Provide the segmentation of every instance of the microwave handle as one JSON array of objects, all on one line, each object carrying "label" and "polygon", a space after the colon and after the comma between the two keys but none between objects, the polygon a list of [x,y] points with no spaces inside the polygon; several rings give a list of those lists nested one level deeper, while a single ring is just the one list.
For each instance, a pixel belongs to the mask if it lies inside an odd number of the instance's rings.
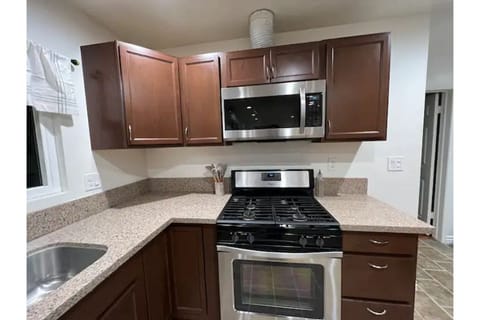
[{"label": "microwave handle", "polygon": [[306,113],[306,91],[304,87],[303,87],[301,88],[300,89],[300,126],[299,131],[300,129],[300,134],[304,134],[305,133]]}]

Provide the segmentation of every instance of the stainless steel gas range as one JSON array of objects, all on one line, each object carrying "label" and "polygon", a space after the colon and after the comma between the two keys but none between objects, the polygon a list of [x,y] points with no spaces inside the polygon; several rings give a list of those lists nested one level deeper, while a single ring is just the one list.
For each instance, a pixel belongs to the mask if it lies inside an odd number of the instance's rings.
[{"label": "stainless steel gas range", "polygon": [[313,196],[313,170],[264,170],[232,171],[232,195],[217,220],[217,244],[220,286],[221,320],[323,319],[327,320],[340,320],[341,292],[341,282],[342,234],[338,223]]}]

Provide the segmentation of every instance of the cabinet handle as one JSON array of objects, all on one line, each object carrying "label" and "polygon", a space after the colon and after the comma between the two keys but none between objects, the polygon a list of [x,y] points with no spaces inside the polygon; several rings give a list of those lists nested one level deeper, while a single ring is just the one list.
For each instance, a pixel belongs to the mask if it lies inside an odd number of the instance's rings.
[{"label": "cabinet handle", "polygon": [[272,64],[271,67],[272,74],[272,78],[276,78],[276,70],[275,72],[276,68],[275,70],[275,65]]},{"label": "cabinet handle", "polygon": [[386,264],[382,266],[377,265],[370,263],[367,264],[371,267],[371,268],[380,270],[387,269],[389,267],[388,264]]},{"label": "cabinet handle", "polygon": [[331,120],[328,120],[327,123],[327,131],[330,131],[331,125]]},{"label": "cabinet handle", "polygon": [[185,127],[184,132],[186,138],[188,138],[188,127]]},{"label": "cabinet handle", "polygon": [[377,312],[373,310],[368,307],[366,307],[366,310],[373,315],[378,316],[382,316],[386,314],[387,312],[387,311],[385,308],[383,311],[379,312]]},{"label": "cabinet handle", "polygon": [[128,126],[129,136],[129,140],[132,141],[133,140],[132,137],[132,128],[130,123]]},{"label": "cabinet handle", "polygon": [[370,239],[369,242],[373,244],[382,246],[385,245],[389,244],[389,241],[381,241]]},{"label": "cabinet handle", "polygon": [[270,69],[268,65],[266,66],[267,76],[267,80],[270,81],[271,79]]}]

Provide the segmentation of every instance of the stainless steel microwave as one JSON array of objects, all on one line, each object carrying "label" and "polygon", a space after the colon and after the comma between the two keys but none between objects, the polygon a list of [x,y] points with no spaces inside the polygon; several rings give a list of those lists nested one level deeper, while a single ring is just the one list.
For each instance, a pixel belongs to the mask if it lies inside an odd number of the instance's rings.
[{"label": "stainless steel microwave", "polygon": [[222,105],[223,137],[225,141],[276,140],[322,138],[325,133],[325,80],[315,80],[240,87],[222,88]]}]

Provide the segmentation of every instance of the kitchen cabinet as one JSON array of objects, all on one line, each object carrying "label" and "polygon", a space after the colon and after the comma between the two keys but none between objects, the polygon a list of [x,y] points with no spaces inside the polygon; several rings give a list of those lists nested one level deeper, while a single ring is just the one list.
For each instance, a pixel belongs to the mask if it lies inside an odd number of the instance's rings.
[{"label": "kitchen cabinet", "polygon": [[126,148],[132,146],[165,145],[178,145],[183,143],[177,58],[152,50],[138,46],[117,41],[84,46],[81,47],[83,69],[92,149],[103,149]]},{"label": "kitchen cabinet", "polygon": [[184,132],[185,145],[216,144],[221,144],[223,140],[222,135],[222,125],[220,99],[220,81],[219,58],[217,53],[192,56],[179,59],[179,65],[181,96],[182,115]]},{"label": "kitchen cabinet", "polygon": [[342,262],[342,320],[375,319],[379,316],[388,314],[388,319],[394,319],[413,320],[415,292],[417,247],[418,236],[413,234],[368,233],[364,232],[343,232],[343,246],[344,256]]},{"label": "kitchen cabinet", "polygon": [[169,261],[171,276],[172,319],[193,320],[212,320],[219,319],[219,299],[218,276],[216,245],[216,235],[215,226],[181,225],[173,225],[168,229],[169,247]]},{"label": "kitchen cabinet", "polygon": [[324,67],[325,59],[325,44],[322,42],[313,42],[311,43],[297,44],[265,48],[237,51],[224,53],[221,58],[222,62],[222,87],[229,87],[254,85],[281,82],[309,80],[325,77]]},{"label": "kitchen cabinet", "polygon": [[159,320],[170,319],[171,313],[170,284],[168,265],[168,239],[167,232],[163,232],[154,239],[142,250],[142,254],[145,276],[145,286],[148,305],[149,320]]},{"label": "kitchen cabinet", "polygon": [[140,255],[136,255],[128,261],[103,282],[95,289],[78,303],[61,318],[63,320],[83,320],[87,319],[110,320],[148,320],[143,267],[142,261]]},{"label": "kitchen cabinet", "polygon": [[386,140],[390,59],[390,38],[389,33],[375,34],[327,40],[327,73],[326,116],[327,122],[326,141],[344,140]]}]

